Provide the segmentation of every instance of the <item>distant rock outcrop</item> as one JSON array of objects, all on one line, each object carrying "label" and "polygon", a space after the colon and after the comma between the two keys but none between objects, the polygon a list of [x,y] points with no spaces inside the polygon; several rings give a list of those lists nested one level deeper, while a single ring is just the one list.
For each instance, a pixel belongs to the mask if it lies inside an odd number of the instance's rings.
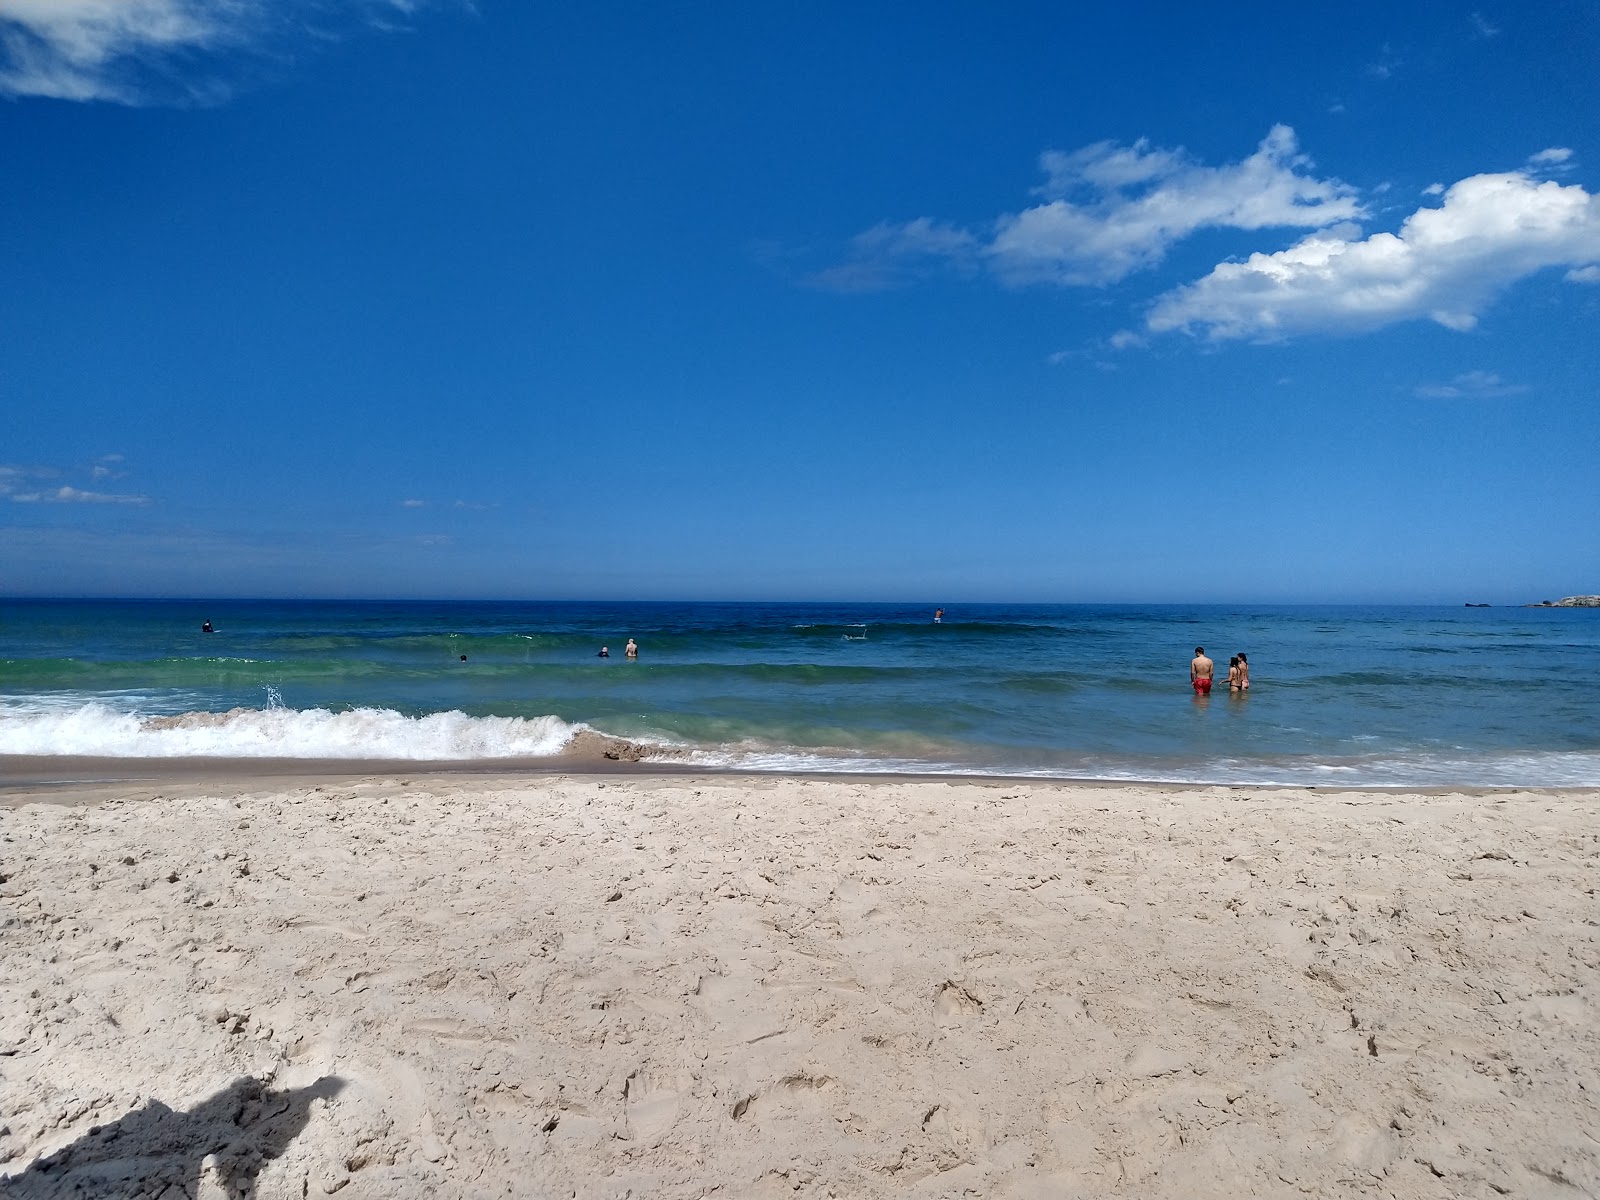
[{"label": "distant rock outcrop", "polygon": [[1577,595],[1568,597],[1555,601],[1546,600],[1536,604],[1529,604],[1524,607],[1552,607],[1575,608],[1600,608],[1600,595]]}]

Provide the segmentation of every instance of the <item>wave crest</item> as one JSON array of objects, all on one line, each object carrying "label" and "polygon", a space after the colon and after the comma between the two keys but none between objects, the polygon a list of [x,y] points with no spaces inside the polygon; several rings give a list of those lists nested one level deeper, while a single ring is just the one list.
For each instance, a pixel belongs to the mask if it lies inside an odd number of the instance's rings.
[{"label": "wave crest", "polygon": [[554,717],[473,717],[457,710],[410,717],[390,709],[358,708],[346,711],[236,708],[222,713],[192,712],[173,716],[141,717],[93,701],[73,709],[11,715],[0,712],[0,755],[156,758],[195,757],[246,758],[371,759],[443,761],[554,756],[565,751],[584,727]]}]

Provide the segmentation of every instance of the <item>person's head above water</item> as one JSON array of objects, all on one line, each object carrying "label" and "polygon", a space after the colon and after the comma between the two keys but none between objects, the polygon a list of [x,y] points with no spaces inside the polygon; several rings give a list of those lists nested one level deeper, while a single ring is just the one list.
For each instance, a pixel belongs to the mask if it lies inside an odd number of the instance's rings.
[{"label": "person's head above water", "polygon": [[1204,650],[1202,646],[1197,646],[1195,649],[1195,654],[1198,656],[1204,654]]}]

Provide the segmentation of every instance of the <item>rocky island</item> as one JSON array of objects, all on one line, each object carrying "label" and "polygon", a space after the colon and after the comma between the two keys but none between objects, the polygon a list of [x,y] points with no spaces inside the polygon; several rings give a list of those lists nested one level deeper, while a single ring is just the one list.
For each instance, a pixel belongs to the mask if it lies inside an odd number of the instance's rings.
[{"label": "rocky island", "polygon": [[1577,595],[1568,597],[1555,601],[1546,600],[1536,604],[1529,604],[1524,607],[1600,608],[1600,595]]}]

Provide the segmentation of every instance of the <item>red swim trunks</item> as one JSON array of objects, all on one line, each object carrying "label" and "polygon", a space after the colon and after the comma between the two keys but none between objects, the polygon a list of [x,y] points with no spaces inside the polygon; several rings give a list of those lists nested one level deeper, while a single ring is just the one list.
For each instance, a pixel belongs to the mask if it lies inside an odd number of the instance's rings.
[{"label": "red swim trunks", "polygon": [[1196,695],[1208,695],[1212,689],[1212,685],[1213,681],[1211,677],[1197,677],[1191,681]]}]

